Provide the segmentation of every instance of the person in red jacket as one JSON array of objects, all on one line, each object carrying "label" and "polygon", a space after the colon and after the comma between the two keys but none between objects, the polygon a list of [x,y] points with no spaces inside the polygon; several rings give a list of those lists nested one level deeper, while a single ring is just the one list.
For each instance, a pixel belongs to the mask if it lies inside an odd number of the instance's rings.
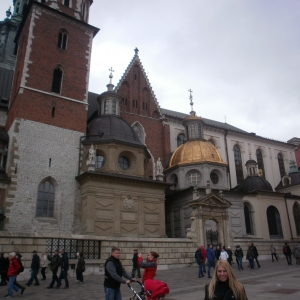
[{"label": "person in red jacket", "polygon": [[7,298],[12,298],[13,294],[13,290],[17,292],[19,291],[19,289],[14,283],[19,272],[20,267],[21,267],[16,257],[16,253],[14,252],[13,252],[9,254],[9,258],[10,262],[7,274],[7,277],[9,277],[8,290],[8,294],[4,297]]},{"label": "person in red jacket", "polygon": [[206,272],[206,266],[205,268],[206,259],[207,255],[206,257],[206,248],[205,250],[204,246],[201,246],[202,255],[203,259],[202,269],[203,268],[202,270],[204,275]]},{"label": "person in red jacket", "polygon": [[154,251],[150,251],[147,255],[147,262],[143,262],[142,254],[140,253],[139,252],[138,259],[138,264],[140,268],[145,268],[142,280],[143,284],[147,279],[154,279],[155,273],[156,275],[157,265],[157,258],[160,256]]}]

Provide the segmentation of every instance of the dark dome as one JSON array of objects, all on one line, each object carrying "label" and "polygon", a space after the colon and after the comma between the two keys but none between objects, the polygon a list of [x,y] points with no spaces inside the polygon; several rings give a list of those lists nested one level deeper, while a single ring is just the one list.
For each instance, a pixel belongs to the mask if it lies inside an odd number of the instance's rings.
[{"label": "dark dome", "polygon": [[243,182],[234,189],[235,190],[240,191],[238,192],[249,193],[255,191],[273,191],[271,184],[268,181],[261,177],[257,176],[248,176]]},{"label": "dark dome", "polygon": [[102,115],[91,121],[89,125],[88,124],[87,135],[88,136],[85,140],[85,142],[96,142],[119,141],[132,144],[139,145],[143,145],[135,133],[132,127],[119,116],[115,115]]},{"label": "dark dome", "polygon": [[255,163],[256,165],[257,162],[255,160],[251,159],[247,161],[246,164],[247,165],[248,164]]}]

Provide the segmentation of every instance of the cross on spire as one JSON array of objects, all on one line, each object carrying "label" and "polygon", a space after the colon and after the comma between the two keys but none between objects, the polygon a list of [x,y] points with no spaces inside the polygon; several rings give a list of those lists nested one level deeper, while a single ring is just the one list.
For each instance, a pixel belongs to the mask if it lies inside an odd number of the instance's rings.
[{"label": "cross on spire", "polygon": [[190,89],[187,91],[190,92],[190,98],[189,96],[191,108],[192,112],[193,110],[193,103],[194,105],[193,100],[193,96],[192,95],[193,91]]},{"label": "cross on spire", "polygon": [[109,77],[110,79],[110,84],[112,84],[112,80],[113,76],[112,72],[114,72],[113,68],[112,67],[109,69],[110,73]]},{"label": "cross on spire", "polygon": [[138,53],[139,51],[137,47],[134,49],[136,55],[138,55]]}]

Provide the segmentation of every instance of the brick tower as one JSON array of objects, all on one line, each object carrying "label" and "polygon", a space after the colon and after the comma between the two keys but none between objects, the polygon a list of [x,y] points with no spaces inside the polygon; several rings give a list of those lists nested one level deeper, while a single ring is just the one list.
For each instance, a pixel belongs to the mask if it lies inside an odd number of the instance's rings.
[{"label": "brick tower", "polygon": [[67,233],[76,232],[80,221],[77,207],[79,207],[78,190],[75,179],[78,169],[79,158],[78,147],[80,137],[85,134],[86,129],[88,85],[92,40],[98,29],[88,24],[89,10],[93,0],[77,0],[37,1],[31,0],[26,2],[24,17],[16,36],[18,47],[17,58],[7,118],[6,127],[9,137],[9,143],[7,167],[7,173],[11,178],[11,183],[6,194],[6,214],[5,229],[10,231],[37,232],[63,232]]}]

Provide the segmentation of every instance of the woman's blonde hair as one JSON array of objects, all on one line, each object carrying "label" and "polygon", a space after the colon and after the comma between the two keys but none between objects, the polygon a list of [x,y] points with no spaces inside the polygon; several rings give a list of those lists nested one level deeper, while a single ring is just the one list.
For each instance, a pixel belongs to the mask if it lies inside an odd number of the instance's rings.
[{"label": "woman's blonde hair", "polygon": [[214,293],[218,279],[217,272],[219,266],[220,266],[226,269],[228,276],[229,287],[232,291],[236,299],[243,300],[247,300],[247,296],[245,290],[243,286],[240,282],[238,282],[234,274],[230,265],[227,261],[222,260],[218,260],[216,263],[214,273],[212,279],[208,285],[208,293],[209,299],[213,299],[214,295]]}]

